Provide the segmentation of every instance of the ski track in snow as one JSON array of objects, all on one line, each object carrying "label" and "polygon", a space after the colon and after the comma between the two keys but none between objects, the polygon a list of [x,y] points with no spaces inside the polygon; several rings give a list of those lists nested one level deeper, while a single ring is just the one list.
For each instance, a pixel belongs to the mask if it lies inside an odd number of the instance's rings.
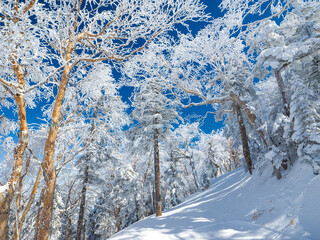
[{"label": "ski track in snow", "polygon": [[311,239],[320,239],[320,176],[313,175],[311,165],[303,164],[297,164],[280,181],[272,176],[272,166],[263,166],[265,170],[261,172],[258,168],[252,176],[240,169],[215,179],[209,189],[189,197],[181,204],[163,213],[162,217],[151,216],[134,224],[113,236],[111,240],[136,239],[166,240],[237,239],[292,239],[296,240]]}]

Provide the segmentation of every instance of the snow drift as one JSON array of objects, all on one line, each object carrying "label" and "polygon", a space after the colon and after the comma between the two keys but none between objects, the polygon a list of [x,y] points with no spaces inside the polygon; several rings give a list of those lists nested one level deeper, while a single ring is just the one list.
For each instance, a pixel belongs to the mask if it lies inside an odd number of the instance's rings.
[{"label": "snow drift", "polygon": [[185,200],[182,204],[165,212],[162,217],[150,217],[136,223],[124,230],[113,236],[112,240],[131,239],[159,239],[163,240],[214,239],[320,239],[320,210],[319,206],[320,200],[320,176],[314,175],[310,165],[297,163],[280,181],[272,176],[272,167],[268,165],[257,167],[252,177],[242,169],[238,169],[214,180],[208,190],[194,195]]}]

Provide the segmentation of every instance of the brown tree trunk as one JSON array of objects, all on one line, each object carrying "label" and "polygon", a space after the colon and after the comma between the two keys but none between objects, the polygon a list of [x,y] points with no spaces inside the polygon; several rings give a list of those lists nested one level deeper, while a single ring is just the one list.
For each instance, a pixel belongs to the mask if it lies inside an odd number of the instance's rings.
[{"label": "brown tree trunk", "polygon": [[71,234],[72,219],[73,218],[71,218],[67,216],[68,223],[67,226],[65,238],[66,240],[70,240]]},{"label": "brown tree trunk", "polygon": [[[54,195],[56,180],[56,173],[54,165],[54,149],[59,127],[60,114],[63,101],[71,69],[71,65],[70,63],[65,66],[62,77],[58,91],[52,115],[52,119],[48,135],[45,146],[43,159],[42,164],[43,173],[46,185],[44,195],[43,207],[39,209],[39,222],[37,226],[38,232],[38,240],[47,240],[49,236],[50,232],[50,228],[53,208]],[[72,49],[73,44],[71,42],[68,48],[69,55],[66,60],[69,60]]]},{"label": "brown tree trunk", "polygon": [[[25,102],[24,96],[25,84],[25,72],[19,63],[19,62],[15,53],[14,52],[10,59],[12,69],[18,81],[18,87],[15,87],[15,96],[14,96],[17,106],[19,129],[20,127],[19,141],[17,146],[14,151],[14,164],[12,172],[10,177],[7,183],[7,191],[0,193],[0,239],[3,240],[7,239],[9,230],[8,223],[11,203],[14,196],[14,193],[22,171],[23,167],[23,159],[25,151],[28,145],[29,133],[27,124]],[[18,8],[19,0],[14,5],[15,16],[11,20],[15,23],[17,23],[22,15],[27,14],[36,2],[35,0],[31,0],[24,8]],[[2,83],[5,89],[12,93],[7,82],[3,81]],[[23,10],[20,13],[19,10]]]},{"label": "brown tree trunk", "polygon": [[[159,148],[159,131],[156,127],[154,130],[154,161],[155,181],[155,194],[156,216],[162,216],[161,195],[160,173],[160,167]],[[157,122],[155,119],[154,123],[157,124]]]},{"label": "brown tree trunk", "polygon": [[16,240],[20,238],[17,237],[21,235],[21,233],[23,224],[30,209],[32,205],[38,188],[40,181],[42,173],[42,171],[41,166],[39,170],[39,171],[30,196],[29,199],[29,200],[24,210],[20,219],[17,219],[17,220],[14,225],[14,229],[13,233],[12,240]]},{"label": "brown tree trunk", "polygon": [[[270,138],[267,138],[263,130],[259,129],[258,125],[256,123],[256,116],[254,112],[249,109],[245,102],[241,101],[239,97],[235,94],[232,92],[231,91],[230,96],[233,100],[235,102],[233,103],[239,106],[239,109],[241,118],[242,118],[241,113],[241,109],[243,110],[248,120],[248,121],[254,128],[260,136],[268,150],[270,150],[270,146],[271,146],[269,139]],[[281,170],[274,167],[274,174],[276,175],[277,179],[281,179],[282,177]]]},{"label": "brown tree trunk", "polygon": [[44,193],[44,199],[42,208],[39,209],[39,220],[37,228],[38,228],[38,239],[41,240],[46,240],[49,238],[51,221],[53,208],[54,193],[56,180],[56,175],[54,170],[50,170],[50,176],[46,182],[46,185]]},{"label": "brown tree trunk", "polygon": [[119,217],[119,215],[118,215],[120,211],[120,209],[117,209],[115,206],[114,208],[114,214],[116,222],[117,229],[118,233],[121,229],[121,225]]},{"label": "brown tree trunk", "polygon": [[244,157],[247,165],[247,168],[250,174],[252,175],[252,170],[253,166],[252,161],[250,154],[250,150],[248,142],[248,138],[246,133],[246,129],[244,124],[243,119],[241,112],[241,109],[239,104],[235,103],[235,106],[237,117],[238,122],[240,130],[241,137],[243,150]]},{"label": "brown tree trunk", "polygon": [[88,181],[89,175],[89,167],[90,166],[86,165],[84,176],[85,174],[85,177],[83,183],[83,187],[81,193],[81,198],[79,214],[77,230],[77,234],[76,238],[77,240],[81,240],[82,231],[83,227],[84,217],[84,213],[86,201],[86,193]]},{"label": "brown tree trunk", "polygon": [[80,240],[85,240],[86,238],[86,233],[85,235],[86,231],[86,227],[87,223],[86,225],[86,220],[84,220],[83,229],[82,239]]},{"label": "brown tree trunk", "polygon": [[10,177],[7,183],[7,190],[0,193],[0,239],[3,240],[7,239],[9,229],[8,224],[10,209],[10,205],[13,198],[15,190],[21,174],[23,167],[23,159],[25,151],[28,145],[29,133],[27,124],[25,103],[24,94],[20,92],[23,91],[25,85],[24,72],[14,58],[11,58],[12,67],[16,76],[18,80],[19,84],[18,88],[16,90],[17,93],[14,97],[17,104],[17,107],[20,131],[19,136],[19,141],[14,151],[14,164],[12,172]]},{"label": "brown tree trunk", "polygon": [[35,235],[34,239],[36,240],[39,239],[39,230],[38,226],[40,225],[40,210],[43,206],[44,198],[45,188],[43,188],[40,195],[39,204],[39,209],[37,214],[36,227]]},{"label": "brown tree trunk", "polygon": [[5,196],[0,198],[1,203],[0,210],[0,239],[4,239],[2,240],[8,239],[9,226],[8,225],[9,216],[10,208],[10,204],[12,199],[10,199],[8,194]]}]

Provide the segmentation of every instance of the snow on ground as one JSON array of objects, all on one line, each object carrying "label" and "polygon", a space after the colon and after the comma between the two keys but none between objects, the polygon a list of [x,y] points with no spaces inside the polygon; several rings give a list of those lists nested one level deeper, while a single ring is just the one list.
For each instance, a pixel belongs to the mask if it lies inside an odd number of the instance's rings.
[{"label": "snow on ground", "polygon": [[136,239],[155,240],[170,240],[235,239],[320,239],[320,176],[313,175],[312,166],[305,164],[296,164],[291,171],[280,180],[272,176],[272,166],[264,166],[265,170],[261,172],[259,166],[252,177],[241,169],[236,170],[214,180],[208,190],[191,196],[181,204],[163,213],[162,217],[157,218],[153,216],[147,218],[134,224],[113,236],[112,240]]}]

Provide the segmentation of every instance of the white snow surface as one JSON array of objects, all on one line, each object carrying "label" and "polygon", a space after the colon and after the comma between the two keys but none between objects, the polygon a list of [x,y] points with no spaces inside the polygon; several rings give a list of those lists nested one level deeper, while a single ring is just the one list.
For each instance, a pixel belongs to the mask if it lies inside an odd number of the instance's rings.
[{"label": "white snow surface", "polygon": [[0,194],[3,193],[5,193],[9,188],[9,184],[8,183],[4,184],[6,185],[0,186]]},{"label": "white snow surface", "polygon": [[134,239],[163,240],[242,239],[320,239],[320,175],[314,175],[311,165],[300,163],[295,166],[279,180],[272,176],[272,167],[266,165],[257,168],[252,177],[242,169],[238,169],[214,180],[208,190],[196,194],[188,198],[181,204],[163,213],[162,217],[151,216],[132,225],[113,236],[112,240]]}]

